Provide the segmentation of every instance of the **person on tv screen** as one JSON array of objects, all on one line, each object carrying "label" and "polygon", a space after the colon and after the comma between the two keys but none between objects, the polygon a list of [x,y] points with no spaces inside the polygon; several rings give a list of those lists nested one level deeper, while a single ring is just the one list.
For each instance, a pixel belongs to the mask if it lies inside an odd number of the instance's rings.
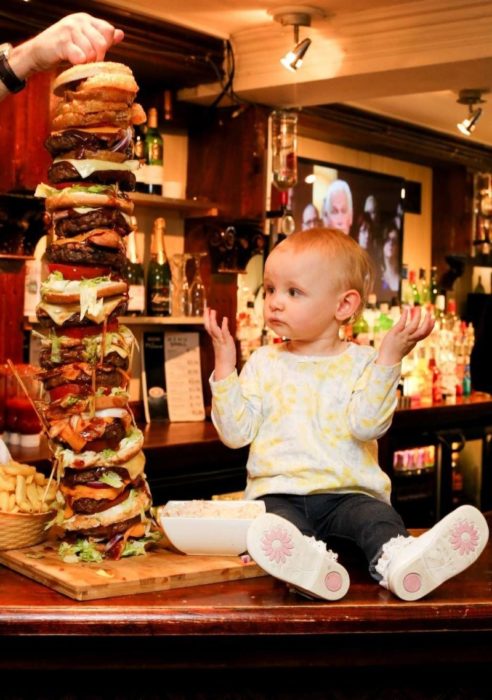
[{"label": "person on tv screen", "polygon": [[339,230],[320,228],[295,232],[274,248],[266,260],[264,275],[264,316],[266,325],[285,341],[255,349],[238,376],[236,344],[225,317],[218,322],[216,309],[205,309],[204,324],[213,342],[215,365],[210,381],[212,396],[212,419],[224,444],[235,449],[249,444],[245,498],[263,500],[267,512],[254,519],[247,533],[247,551],[263,570],[309,595],[326,600],[338,600],[346,594],[350,584],[349,573],[326,544],[334,536],[356,544],[365,556],[371,578],[403,600],[418,600],[476,561],[488,540],[488,524],[480,511],[468,505],[456,509],[419,538],[411,536],[398,512],[391,506],[391,480],[378,463],[377,440],[389,429],[395,409],[402,359],[433,330],[434,320],[419,307],[411,318],[408,308],[385,335],[378,350],[340,339],[340,328],[360,314],[372,286],[372,266],[368,254],[350,237]]},{"label": "person on tv screen", "polygon": [[310,203],[305,206],[303,211],[302,218],[302,230],[307,230],[313,228],[319,227],[321,225],[321,221],[318,209],[314,204]]},{"label": "person on tv screen", "polygon": [[375,249],[376,240],[374,234],[373,221],[371,217],[367,212],[363,212],[359,217],[357,223],[357,232],[356,239],[360,246],[366,250],[371,254]]},{"label": "person on tv screen", "polygon": [[385,231],[382,244],[382,259],[381,290],[389,290],[393,292],[398,292],[400,284],[400,232],[395,221],[392,221]]},{"label": "person on tv screen", "polygon": [[322,217],[323,225],[328,228],[336,228],[346,234],[350,234],[350,230],[353,220],[353,201],[351,189],[347,182],[343,180],[337,179],[330,183],[323,201],[322,210]]}]

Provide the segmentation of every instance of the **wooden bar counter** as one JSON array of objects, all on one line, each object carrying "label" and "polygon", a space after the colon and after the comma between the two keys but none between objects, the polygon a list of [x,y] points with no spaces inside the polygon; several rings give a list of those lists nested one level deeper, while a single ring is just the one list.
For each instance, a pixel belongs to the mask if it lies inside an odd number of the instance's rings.
[{"label": "wooden bar counter", "polygon": [[[79,692],[98,677],[97,688],[119,689],[118,697],[134,697],[129,690],[143,683],[160,684],[169,694],[148,697],[194,698],[333,697],[321,694],[323,688],[338,689],[335,697],[376,698],[378,689],[384,697],[399,697],[395,689],[406,688],[405,697],[435,697],[427,693],[434,682],[442,689],[471,693],[455,697],[481,698],[480,687],[487,687],[492,659],[492,547],[490,543],[478,562],[418,603],[404,603],[371,580],[362,561],[352,551],[340,555],[351,575],[351,587],[345,599],[331,603],[309,600],[287,590],[285,584],[268,577],[161,592],[111,598],[100,601],[77,602],[0,566],[0,668],[5,689],[27,670],[43,679],[49,671],[50,685],[68,671]],[[289,695],[298,683],[307,683],[311,694]],[[423,679],[424,669],[431,673],[431,679]]]}]

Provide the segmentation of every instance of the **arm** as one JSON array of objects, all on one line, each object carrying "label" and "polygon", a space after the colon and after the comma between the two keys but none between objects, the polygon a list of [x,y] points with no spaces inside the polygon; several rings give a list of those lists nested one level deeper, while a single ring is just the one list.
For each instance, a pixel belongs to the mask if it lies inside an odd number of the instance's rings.
[{"label": "arm", "polygon": [[349,408],[349,422],[352,434],[359,440],[378,439],[388,430],[397,404],[396,390],[400,377],[400,364],[402,359],[422,340],[430,334],[434,326],[434,321],[428,314],[420,325],[421,315],[420,309],[408,323],[408,310],[404,310],[400,319],[388,332],[384,338],[375,361],[368,365],[357,383]]},{"label": "arm", "polygon": [[[124,36],[123,32],[104,20],[97,19],[85,13],[76,13],[65,17],[36,36],[20,45],[13,48],[9,58],[9,63],[14,73],[21,79],[26,79],[35,73],[53,68],[64,61],[74,64],[103,60],[106,52],[112,45],[120,42]],[[0,80],[0,100],[10,93]]]},{"label": "arm", "polygon": [[233,372],[236,368],[236,348],[234,340],[229,330],[227,317],[223,317],[221,327],[217,322],[217,314],[216,310],[206,308],[204,314],[204,322],[205,328],[212,340],[215,361],[214,380],[218,381],[225,378]]},{"label": "arm", "polygon": [[411,320],[407,323],[409,314],[408,309],[404,310],[399,320],[388,332],[382,341],[376,361],[376,365],[389,366],[399,363],[407,354],[411,352],[418,342],[424,339],[432,332],[434,325],[434,321],[430,315],[426,314],[421,325],[421,311],[419,307]]},{"label": "arm", "polygon": [[220,327],[217,322],[216,311],[206,308],[204,316],[205,328],[212,340],[215,359],[215,369],[210,383],[213,397],[212,408],[212,420],[223,442],[231,448],[238,448],[250,443],[256,435],[260,423],[261,411],[261,400],[256,387],[255,375],[248,363],[243,370],[240,382],[236,370],[236,346],[228,328],[228,321],[225,316]]}]

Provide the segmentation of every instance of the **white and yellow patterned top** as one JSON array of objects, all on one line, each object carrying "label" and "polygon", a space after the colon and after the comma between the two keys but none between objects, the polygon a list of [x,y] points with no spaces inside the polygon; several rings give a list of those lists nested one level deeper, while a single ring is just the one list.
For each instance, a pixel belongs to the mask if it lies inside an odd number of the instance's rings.
[{"label": "white and yellow patterned top", "polygon": [[236,448],[251,444],[247,466],[248,477],[245,498],[253,499],[266,494],[306,494],[360,492],[390,502],[391,481],[378,465],[376,440],[389,429],[397,401],[396,390],[401,370],[401,365],[385,366],[375,364],[376,354],[374,348],[348,343],[345,351],[335,356],[302,356],[290,353],[284,345],[265,346],[257,350],[246,363],[239,378],[236,371],[221,381],[210,380],[212,392],[212,420],[223,442],[229,447]]}]

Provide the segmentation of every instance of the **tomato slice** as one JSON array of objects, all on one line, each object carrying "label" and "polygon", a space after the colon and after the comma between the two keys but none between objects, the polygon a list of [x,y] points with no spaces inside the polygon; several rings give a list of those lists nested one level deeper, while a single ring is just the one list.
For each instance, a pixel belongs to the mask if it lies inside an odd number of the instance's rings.
[{"label": "tomato slice", "polygon": [[76,395],[82,393],[83,387],[77,384],[73,383],[68,383],[55,387],[49,391],[50,397],[50,401],[52,402],[62,398],[69,394]]},{"label": "tomato slice", "polygon": [[65,280],[74,280],[91,279],[96,277],[109,276],[111,273],[111,268],[108,266],[89,266],[65,264],[53,263],[49,263],[48,268],[50,272],[60,272],[63,276]]},{"label": "tomato slice", "polygon": [[[94,325],[80,326],[56,328],[55,331],[58,337],[65,336],[76,339],[81,339],[85,337],[98,335],[103,333],[104,324]],[[106,330],[110,332],[117,331],[118,327],[118,320],[114,319],[107,323]]]}]

